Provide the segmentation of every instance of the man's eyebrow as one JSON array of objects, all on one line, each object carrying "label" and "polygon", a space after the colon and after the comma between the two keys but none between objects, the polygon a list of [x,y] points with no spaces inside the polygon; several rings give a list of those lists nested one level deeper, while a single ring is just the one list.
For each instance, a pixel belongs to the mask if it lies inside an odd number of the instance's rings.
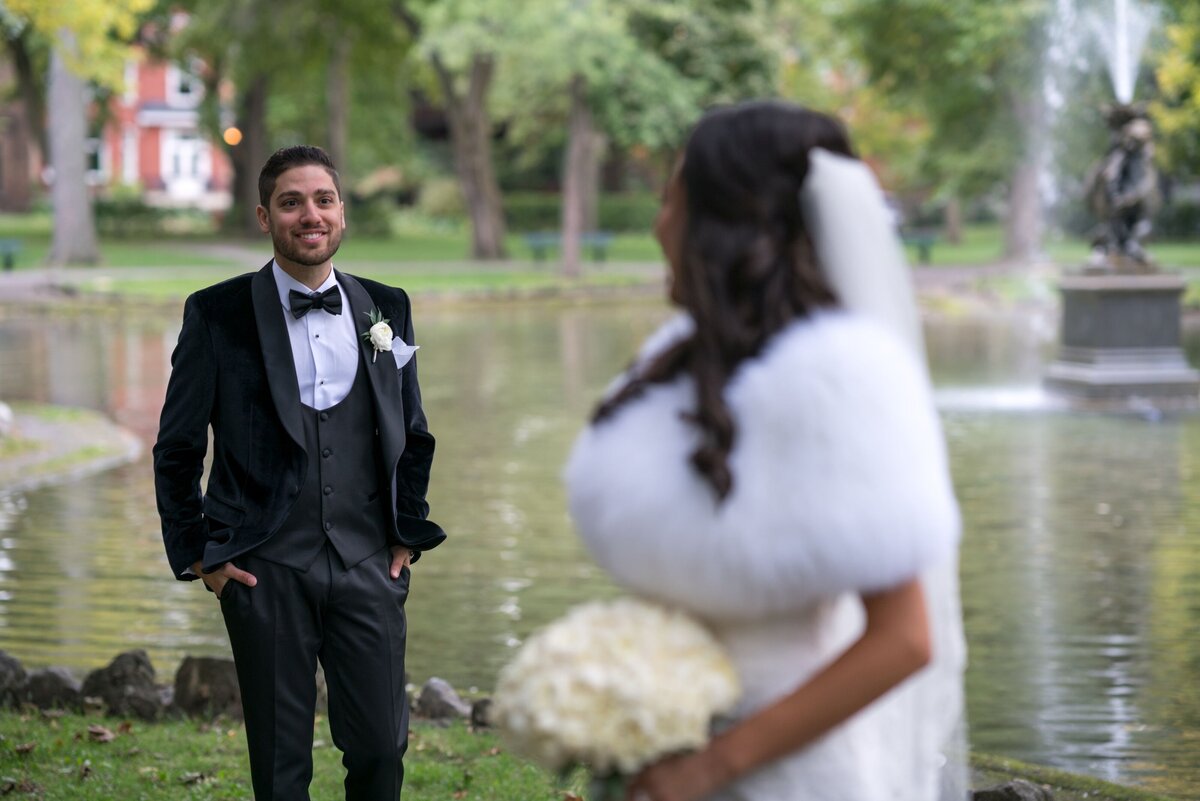
[{"label": "man's eyebrow", "polygon": [[[301,197],[305,194],[297,190],[287,190],[279,193],[276,197],[280,199],[284,198]],[[316,196],[333,195],[337,194],[335,189],[331,188],[321,188],[314,191],[312,194]]]}]

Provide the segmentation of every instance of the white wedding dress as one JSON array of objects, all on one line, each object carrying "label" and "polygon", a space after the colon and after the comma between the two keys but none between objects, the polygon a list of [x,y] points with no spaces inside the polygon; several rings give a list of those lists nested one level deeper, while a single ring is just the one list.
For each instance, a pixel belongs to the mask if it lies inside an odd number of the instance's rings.
[{"label": "white wedding dress", "polygon": [[[735,487],[722,504],[688,461],[699,436],[679,415],[694,408],[694,387],[689,377],[650,387],[608,419],[583,431],[565,469],[570,509],[579,532],[596,561],[630,592],[690,611],[713,629],[738,668],[744,695],[733,717],[741,717],[785,695],[843,652],[861,633],[865,619],[859,595],[923,576],[934,634],[934,664],[811,745],[752,774],[705,801],[929,801],[964,798],[960,736],[963,650],[956,572],[959,523],[942,436],[925,372],[909,346],[873,319],[848,311],[828,311],[797,321],[771,339],[761,355],[742,364],[725,390],[738,429],[730,461]],[[690,319],[678,316],[647,341],[639,364],[690,331]]]}]

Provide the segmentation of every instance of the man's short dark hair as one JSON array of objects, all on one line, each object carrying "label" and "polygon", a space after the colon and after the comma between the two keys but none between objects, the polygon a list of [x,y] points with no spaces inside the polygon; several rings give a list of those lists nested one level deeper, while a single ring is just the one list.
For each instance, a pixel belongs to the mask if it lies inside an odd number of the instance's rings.
[{"label": "man's short dark hair", "polygon": [[279,176],[287,170],[297,167],[311,165],[322,167],[329,174],[340,197],[341,192],[339,175],[330,157],[322,148],[311,145],[295,145],[279,149],[268,158],[261,171],[258,180],[258,186],[260,205],[269,209],[269,203]]}]

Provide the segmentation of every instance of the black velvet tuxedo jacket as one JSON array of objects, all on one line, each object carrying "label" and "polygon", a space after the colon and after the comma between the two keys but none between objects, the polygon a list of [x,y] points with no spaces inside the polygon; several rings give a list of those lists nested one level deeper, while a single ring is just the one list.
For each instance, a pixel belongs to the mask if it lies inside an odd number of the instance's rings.
[{"label": "black velvet tuxedo jacket", "polygon": [[[192,294],[187,300],[153,453],[157,502],[168,559],[177,579],[195,579],[191,566],[199,560],[207,572],[264,542],[283,524],[317,455],[305,453],[300,397],[289,336],[270,262],[258,272],[239,276]],[[373,362],[374,348],[360,336],[371,327],[367,312],[378,308],[405,343],[414,344],[410,302],[403,290],[336,272],[344,294],[343,313],[352,314],[360,337],[361,371],[366,369],[376,414],[377,434],[395,515],[388,541],[422,552],[442,543],[446,535],[427,518],[426,493],[434,448],[421,403],[415,356],[398,371],[392,354],[383,351]],[[211,426],[213,455],[206,489],[202,494],[201,481]]]}]

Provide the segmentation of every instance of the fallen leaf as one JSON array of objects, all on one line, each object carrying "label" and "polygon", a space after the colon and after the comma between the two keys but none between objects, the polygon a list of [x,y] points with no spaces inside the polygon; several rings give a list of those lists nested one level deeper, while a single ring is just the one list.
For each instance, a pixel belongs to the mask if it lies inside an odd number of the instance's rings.
[{"label": "fallen leaf", "polygon": [[37,744],[36,742],[29,742],[27,743],[19,744],[14,747],[14,749],[17,753],[22,755],[30,753],[36,748]]},{"label": "fallen leaf", "polygon": [[563,801],[584,801],[583,797],[575,794],[569,791],[565,791]]},{"label": "fallen leaf", "polygon": [[87,729],[90,739],[95,742],[104,743],[113,741],[117,735],[111,730],[99,724],[90,724]]},{"label": "fallen leaf", "polygon": [[487,751],[485,755],[492,756],[496,756],[502,753],[500,747],[494,747]]},{"label": "fallen leaf", "polygon": [[186,785],[192,785],[202,782],[207,776],[202,772],[189,772],[180,777],[180,783]]},{"label": "fallen leaf", "polygon": [[79,772],[79,776],[80,780],[85,780],[93,774],[93,770],[91,765],[90,760],[85,760],[81,766]]},{"label": "fallen leaf", "polygon": [[131,721],[124,721],[117,727],[117,732],[120,734],[127,734],[131,733],[133,729],[133,725]]}]

